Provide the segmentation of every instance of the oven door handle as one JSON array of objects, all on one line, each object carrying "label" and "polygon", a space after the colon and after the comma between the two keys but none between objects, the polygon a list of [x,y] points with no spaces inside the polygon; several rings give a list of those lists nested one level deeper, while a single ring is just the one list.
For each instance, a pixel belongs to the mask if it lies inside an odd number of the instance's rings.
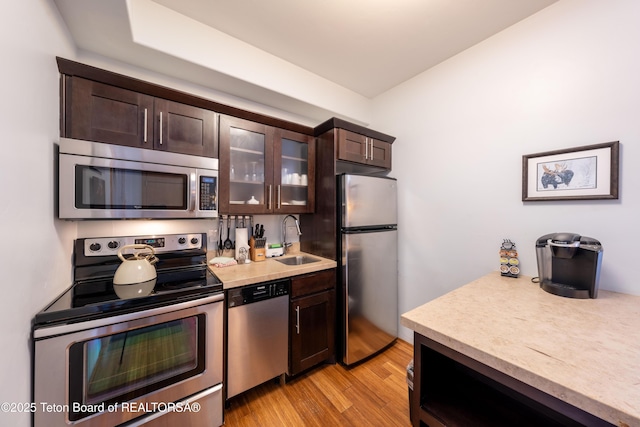
[{"label": "oven door handle", "polygon": [[137,320],[143,317],[147,317],[159,315],[176,311],[218,302],[221,303],[224,301],[224,293],[221,292],[211,295],[175,304],[171,304],[150,309],[146,309],[135,312],[92,320],[69,324],[38,328],[33,331],[33,337],[35,340],[53,336],[67,334],[89,329],[93,329],[122,322]]}]

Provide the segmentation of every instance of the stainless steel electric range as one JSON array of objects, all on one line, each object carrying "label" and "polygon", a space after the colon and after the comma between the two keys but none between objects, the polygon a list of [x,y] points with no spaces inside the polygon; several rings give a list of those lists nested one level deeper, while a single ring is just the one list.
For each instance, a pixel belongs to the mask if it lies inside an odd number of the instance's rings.
[{"label": "stainless steel electric range", "polygon": [[[165,426],[182,424],[218,426],[223,424],[223,405],[222,384],[223,374],[224,296],[221,282],[208,270],[206,260],[206,234],[173,234],[165,235],[92,238],[76,239],[74,246],[74,284],[33,318],[33,378],[34,426],[67,426],[71,424],[82,426],[126,425]],[[120,263],[117,253],[122,246],[135,243],[153,246],[159,261],[155,264],[158,276],[154,290],[150,295],[124,299],[118,298],[113,289],[113,276]]]}]

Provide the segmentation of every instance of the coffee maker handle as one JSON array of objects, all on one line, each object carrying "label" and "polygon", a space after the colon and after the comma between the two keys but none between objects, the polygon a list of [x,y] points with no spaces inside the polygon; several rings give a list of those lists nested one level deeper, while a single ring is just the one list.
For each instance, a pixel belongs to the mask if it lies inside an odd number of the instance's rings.
[{"label": "coffee maker handle", "polygon": [[580,245],[580,241],[578,241],[567,243],[559,243],[549,240],[548,243],[551,247],[552,246],[567,248],[579,247]]}]

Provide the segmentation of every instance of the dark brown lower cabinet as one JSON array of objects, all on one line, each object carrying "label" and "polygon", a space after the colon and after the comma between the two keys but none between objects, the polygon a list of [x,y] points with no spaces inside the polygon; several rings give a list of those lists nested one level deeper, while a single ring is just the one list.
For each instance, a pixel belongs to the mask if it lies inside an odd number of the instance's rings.
[{"label": "dark brown lower cabinet", "polygon": [[415,332],[414,337],[414,389],[411,394],[412,418],[412,425],[416,427],[423,426],[433,427],[454,426],[495,427],[534,427],[611,426],[613,425],[542,391],[453,350]]},{"label": "dark brown lower cabinet", "polygon": [[291,281],[289,367],[289,375],[295,375],[325,361],[335,361],[335,268],[305,275],[293,277]]}]

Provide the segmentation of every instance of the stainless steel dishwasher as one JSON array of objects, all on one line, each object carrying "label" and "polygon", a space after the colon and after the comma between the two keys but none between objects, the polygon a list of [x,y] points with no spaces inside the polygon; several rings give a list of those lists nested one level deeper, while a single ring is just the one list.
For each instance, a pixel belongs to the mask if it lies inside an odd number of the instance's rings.
[{"label": "stainless steel dishwasher", "polygon": [[288,360],[289,280],[283,280],[229,289],[227,296],[227,325],[228,330],[227,345],[227,399],[237,395],[264,382],[286,373]]}]

